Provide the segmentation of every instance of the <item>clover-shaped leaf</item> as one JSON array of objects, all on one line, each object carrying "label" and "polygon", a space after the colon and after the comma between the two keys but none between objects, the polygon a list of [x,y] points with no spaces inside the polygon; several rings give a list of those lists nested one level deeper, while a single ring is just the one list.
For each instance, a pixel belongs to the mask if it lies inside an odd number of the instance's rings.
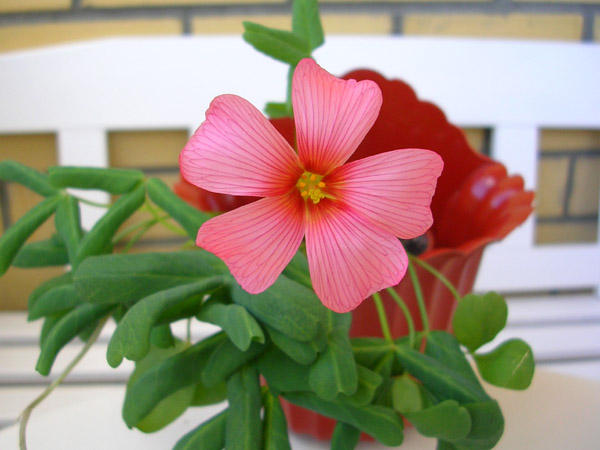
[{"label": "clover-shaped leaf", "polygon": [[489,292],[483,295],[467,294],[459,303],[454,314],[453,321],[453,329],[456,337],[469,351],[473,352],[483,345],[489,342],[503,329],[506,324],[508,312],[506,302],[502,296],[494,292]]},{"label": "clover-shaped leaf", "polygon": [[534,360],[532,351],[529,345],[521,339],[510,339],[502,344],[492,351],[488,353],[479,355],[474,355],[480,374],[485,380],[494,385],[511,389],[520,390],[526,389],[531,383],[534,372]]}]

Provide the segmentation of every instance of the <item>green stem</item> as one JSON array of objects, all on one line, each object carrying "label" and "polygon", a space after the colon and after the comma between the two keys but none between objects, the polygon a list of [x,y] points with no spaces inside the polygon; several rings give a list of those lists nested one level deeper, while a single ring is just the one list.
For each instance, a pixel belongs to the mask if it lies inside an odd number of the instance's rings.
[{"label": "green stem", "polygon": [[380,294],[376,292],[373,295],[373,297],[379,318],[383,335],[387,342],[393,345],[393,338],[392,338],[387,317]]},{"label": "green stem", "polygon": [[387,292],[398,305],[402,311],[405,317],[408,326],[409,332],[409,344],[410,348],[414,348],[415,338],[415,327],[413,319],[411,314],[408,308],[403,300],[393,288],[387,288]]},{"label": "green stem", "polygon": [[452,283],[441,273],[429,264],[415,256],[409,255],[410,261],[418,264],[433,275],[448,288],[448,289],[458,302],[461,298],[459,293]]},{"label": "green stem", "polygon": [[54,382],[53,382],[31,403],[23,410],[19,417],[20,424],[19,429],[19,446],[20,450],[27,450],[26,439],[26,430],[28,421],[33,409],[52,393],[55,388],[59,386],[86,354],[98,338],[105,324],[110,317],[110,315],[101,320],[88,340],[82,349],[73,360],[65,369]]},{"label": "green stem", "polygon": [[187,237],[187,233],[183,229],[172,224],[168,222],[169,216],[160,216],[159,212],[147,201],[145,207],[152,215],[157,222],[162,224],[163,226],[176,234]]},{"label": "green stem", "polygon": [[96,207],[103,208],[105,209],[110,208],[111,204],[110,203],[106,204],[96,202],[77,196],[73,195],[69,193],[69,195],[70,195],[75,198],[81,203]]},{"label": "green stem", "polygon": [[116,244],[126,236],[136,230],[142,228],[144,232],[159,222],[159,219],[154,218],[143,221],[136,223],[128,227],[117,234],[113,239],[113,245]]},{"label": "green stem", "polygon": [[154,220],[148,223],[149,222],[147,222],[145,227],[141,228],[127,243],[123,249],[122,253],[128,253],[132,246],[152,227],[157,223]]},{"label": "green stem", "polygon": [[430,329],[428,317],[426,308],[420,284],[416,271],[413,264],[409,261],[408,270],[410,275],[413,286],[419,309],[422,321],[423,330],[426,335],[429,333]]}]

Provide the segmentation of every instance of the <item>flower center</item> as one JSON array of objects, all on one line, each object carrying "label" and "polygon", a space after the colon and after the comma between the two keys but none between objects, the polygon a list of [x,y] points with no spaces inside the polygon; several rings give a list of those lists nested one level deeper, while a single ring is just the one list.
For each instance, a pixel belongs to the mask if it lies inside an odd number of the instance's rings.
[{"label": "flower center", "polygon": [[324,176],[305,171],[298,180],[296,186],[299,190],[302,197],[306,200],[311,199],[314,204],[318,204],[320,200],[326,197],[326,195],[323,191],[326,185],[322,180]]}]

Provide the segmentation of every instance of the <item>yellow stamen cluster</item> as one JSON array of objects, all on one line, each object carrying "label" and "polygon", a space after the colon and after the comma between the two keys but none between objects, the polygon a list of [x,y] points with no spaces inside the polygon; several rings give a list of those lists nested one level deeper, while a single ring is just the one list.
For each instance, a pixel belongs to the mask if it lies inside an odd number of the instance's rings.
[{"label": "yellow stamen cluster", "polygon": [[322,181],[323,176],[315,174],[308,172],[304,172],[298,181],[296,185],[299,190],[301,195],[305,200],[310,199],[312,200],[314,204],[318,204],[320,200],[326,197],[325,193],[321,190],[327,185]]}]

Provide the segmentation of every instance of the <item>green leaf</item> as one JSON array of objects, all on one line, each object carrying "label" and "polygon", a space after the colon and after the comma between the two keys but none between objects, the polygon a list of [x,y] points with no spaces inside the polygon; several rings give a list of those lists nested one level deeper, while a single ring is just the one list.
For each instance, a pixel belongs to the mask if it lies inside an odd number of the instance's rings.
[{"label": "green leaf", "polygon": [[405,414],[423,409],[423,402],[420,385],[407,373],[406,373],[398,377],[394,378],[392,389],[392,400],[394,409],[400,413]]},{"label": "green leaf", "polygon": [[73,282],[73,272],[67,272],[58,276],[41,283],[33,291],[30,295],[28,301],[28,309],[31,310],[36,308],[36,303],[47,293],[57,287],[63,286],[69,284]]},{"label": "green leaf", "polygon": [[386,446],[399,446],[403,439],[403,425],[402,420],[396,412],[389,408],[377,405],[356,406],[352,401],[338,398],[332,401],[324,400],[313,394],[309,393],[285,393],[284,398],[297,405],[317,412],[353,426],[370,435]]},{"label": "green leaf", "polygon": [[317,356],[317,345],[312,341],[304,342],[293,339],[286,335],[270,327],[266,328],[274,345],[280,349],[299,364],[306,365],[313,363]]},{"label": "green leaf", "polygon": [[453,400],[447,400],[428,408],[405,413],[406,417],[422,435],[450,441],[454,441],[466,438],[470,431],[471,427],[471,417],[467,409],[459,405],[459,403]]},{"label": "green leaf", "polygon": [[58,192],[55,188],[51,186],[46,175],[22,164],[15,161],[8,160],[0,162],[0,180],[16,182],[26,187],[42,196],[51,196],[57,194]]},{"label": "green leaf", "polygon": [[226,339],[219,346],[211,356],[203,373],[201,381],[208,388],[213,387],[226,380],[232,374],[244,365],[254,359],[265,350],[265,346],[253,341],[247,351],[243,352],[236,347],[230,340]]},{"label": "green leaf", "polygon": [[[158,402],[154,407],[145,417],[135,424],[135,427],[144,432],[149,433],[157,431],[174,421],[178,417],[189,407],[194,396],[195,386],[189,385],[175,391]],[[162,363],[163,361],[186,350],[190,346],[182,341],[176,341],[175,346],[165,349],[153,347],[146,357],[138,362],[128,382],[128,388],[146,373]]]},{"label": "green leaf", "polygon": [[261,391],[258,371],[253,367],[245,366],[231,376],[227,382],[227,397],[229,405],[229,412],[227,419],[225,441],[225,448],[233,450],[255,450],[261,447]]},{"label": "green leaf", "polygon": [[504,430],[504,420],[501,411],[497,402],[493,400],[460,405],[468,411],[471,417],[471,428],[468,435],[463,439],[459,439],[452,442],[459,450],[484,450],[491,449],[499,442]]},{"label": "green leaf", "polygon": [[324,35],[319,13],[318,0],[305,0],[301,1],[293,1],[292,32],[304,41],[307,42],[311,51],[319,47],[324,43]]},{"label": "green leaf", "polygon": [[42,327],[40,332],[39,343],[40,347],[43,347],[45,343],[50,332],[59,321],[63,318],[66,313],[58,313],[58,314],[50,316],[44,319]]},{"label": "green leaf", "polygon": [[161,348],[165,349],[171,347],[175,345],[175,338],[172,333],[171,328],[169,322],[164,324],[158,325],[153,327],[150,334],[150,341],[151,345]]},{"label": "green leaf", "polygon": [[79,203],[74,197],[68,196],[63,199],[58,205],[55,216],[55,223],[56,229],[66,246],[68,253],[69,260],[72,264],[77,263],[77,255],[79,246],[82,236],[82,231],[80,221],[80,216]]},{"label": "green leaf", "polygon": [[191,406],[201,406],[210,405],[222,402],[226,399],[226,383],[224,382],[210,388],[208,388],[201,383],[201,382],[196,385],[194,395]]},{"label": "green leaf", "polygon": [[311,389],[324,399],[330,400],[340,393],[351,396],[356,392],[358,385],[358,379],[357,370],[348,334],[349,323],[347,319],[350,315],[340,315],[329,311],[328,318],[331,328],[328,338],[328,346],[311,367],[309,374],[309,382]]},{"label": "green leaf", "polygon": [[103,255],[88,258],[79,266],[75,276],[74,282],[77,292],[90,303],[98,303],[115,302],[124,303],[134,302],[151,294],[184,284],[196,282],[227,272],[226,266],[215,256],[205,251],[199,250],[194,251],[155,253]]},{"label": "green leaf", "polygon": [[108,314],[113,305],[94,305],[84,304],[66,314],[50,330],[41,347],[41,351],[36,366],[36,370],[41,374],[45,376],[49,374],[55,359],[59,351],[69,342],[83,331],[91,324],[96,322]]},{"label": "green leaf", "polygon": [[475,384],[479,384],[479,380],[461,348],[459,343],[456,338],[449,333],[444,331],[433,331],[428,334],[425,353],[458,373]]},{"label": "green leaf", "polygon": [[107,353],[107,360],[111,367],[118,367],[124,358],[136,361],[145,357],[150,347],[150,336],[153,328],[157,323],[162,313],[177,303],[193,296],[202,295],[222,284],[222,277],[213,277],[195,283],[185,284],[154,293],[142,299],[131,307],[119,323],[109,343]]},{"label": "green leaf", "polygon": [[31,243],[24,245],[17,254],[12,263],[13,266],[18,267],[25,268],[42,267],[64,265],[68,264],[69,260],[66,247],[63,241],[57,235],[53,235],[50,239]]},{"label": "green leaf", "polygon": [[483,379],[496,386],[518,390],[523,390],[529,387],[533,379],[535,363],[532,351],[529,345],[521,339],[510,339],[499,346],[491,352],[484,354],[475,354],[474,357],[479,371]]},{"label": "green leaf", "polygon": [[182,352],[172,355],[158,364],[154,365],[133,381],[128,384],[127,390],[123,406],[123,418],[128,427],[134,427],[143,419],[165,398],[177,391],[188,386],[196,386],[201,380],[202,373],[210,356],[220,344],[227,339],[224,333],[218,333],[208,338],[203,340]]},{"label": "green leaf", "polygon": [[53,214],[59,201],[62,199],[62,195],[59,194],[45,199],[27,212],[9,228],[8,228],[0,238],[0,277],[6,272],[20,249],[26,241],[35,231],[42,224]]},{"label": "green leaf", "polygon": [[240,350],[245,351],[248,349],[252,341],[263,343],[265,342],[264,334],[260,326],[244,307],[235,304],[227,305],[219,303],[209,303],[202,308],[197,316],[200,320],[212,323],[221,327],[227,334],[231,340]]},{"label": "green leaf", "polygon": [[505,327],[508,313],[506,302],[502,296],[494,292],[489,292],[483,295],[468,294],[462,299],[459,302],[453,317],[453,328],[455,335],[460,342],[473,352],[483,345],[489,342]]},{"label": "green leaf", "polygon": [[358,383],[356,391],[353,395],[347,397],[358,405],[365,405],[371,403],[377,390],[383,381],[382,377],[378,373],[359,365],[356,367],[358,376]]},{"label": "green leaf", "polygon": [[283,274],[288,278],[312,290],[312,282],[310,277],[307,258],[305,254],[301,251],[297,251],[293,258],[283,271]]},{"label": "green leaf", "polygon": [[76,261],[79,263],[88,256],[102,254],[111,244],[112,238],[119,228],[145,201],[145,189],[143,185],[140,185],[131,192],[123,195],[118,199],[81,240],[78,251]]},{"label": "green leaf", "polygon": [[282,103],[268,102],[265,107],[265,114],[271,119],[275,119],[287,117],[291,117],[290,110],[289,112],[287,103]]},{"label": "green leaf", "polygon": [[283,392],[302,391],[310,391],[308,380],[309,367],[298,363],[289,357],[278,348],[272,347],[259,358],[256,363],[258,369],[267,381],[270,388]]},{"label": "green leaf", "polygon": [[115,195],[124,194],[130,192],[143,182],[144,178],[143,172],[137,170],[110,168],[80,167],[58,166],[50,167],[48,171],[50,184],[55,187],[62,188],[70,187],[82,189],[96,189],[105,191]]},{"label": "green leaf", "polygon": [[310,56],[310,48],[308,43],[292,32],[270,28],[254,23],[245,21],[243,24],[245,31],[242,38],[257,50],[271,57],[294,66],[302,59]]},{"label": "green leaf", "polygon": [[316,337],[320,323],[325,321],[326,310],[313,291],[282,275],[281,275],[271,287],[262,293],[254,295],[248,293],[238,286],[234,286],[232,290],[232,297],[235,303],[245,307],[250,313],[262,322],[294,339],[301,341],[309,341]]},{"label": "green leaf", "polygon": [[72,284],[65,284],[53,288],[41,295],[28,309],[28,320],[31,321],[44,317],[67,311],[71,309],[79,306],[83,303],[81,298],[77,294]]},{"label": "green leaf", "polygon": [[338,421],[331,438],[331,450],[354,450],[358,444],[360,437],[360,430],[354,426]]},{"label": "green leaf", "polygon": [[425,387],[432,393],[442,399],[452,399],[457,400],[460,404],[466,403],[489,400],[489,398],[479,383],[474,382],[455,370],[441,362],[427,355],[422,354],[406,345],[398,345],[396,348],[396,355],[399,361],[409,373],[422,382]]},{"label": "green leaf", "polygon": [[286,417],[280,404],[279,399],[266,390],[263,394],[262,399],[264,410],[264,414],[262,432],[262,450],[291,450],[288,434]]},{"label": "green leaf", "polygon": [[381,338],[362,338],[352,338],[351,343],[352,349],[356,363],[369,368],[375,368],[383,358],[394,353],[394,346],[389,344],[388,342]]},{"label": "green leaf", "polygon": [[203,423],[186,434],[176,443],[173,450],[222,450],[225,445],[225,434],[228,412],[228,410],[225,410]]},{"label": "green leaf", "polygon": [[191,206],[171,191],[162,180],[155,178],[150,178],[147,183],[147,189],[149,198],[158,206],[166,212],[177,222],[182,226],[190,238],[195,239],[200,227],[209,217],[208,215]]}]

